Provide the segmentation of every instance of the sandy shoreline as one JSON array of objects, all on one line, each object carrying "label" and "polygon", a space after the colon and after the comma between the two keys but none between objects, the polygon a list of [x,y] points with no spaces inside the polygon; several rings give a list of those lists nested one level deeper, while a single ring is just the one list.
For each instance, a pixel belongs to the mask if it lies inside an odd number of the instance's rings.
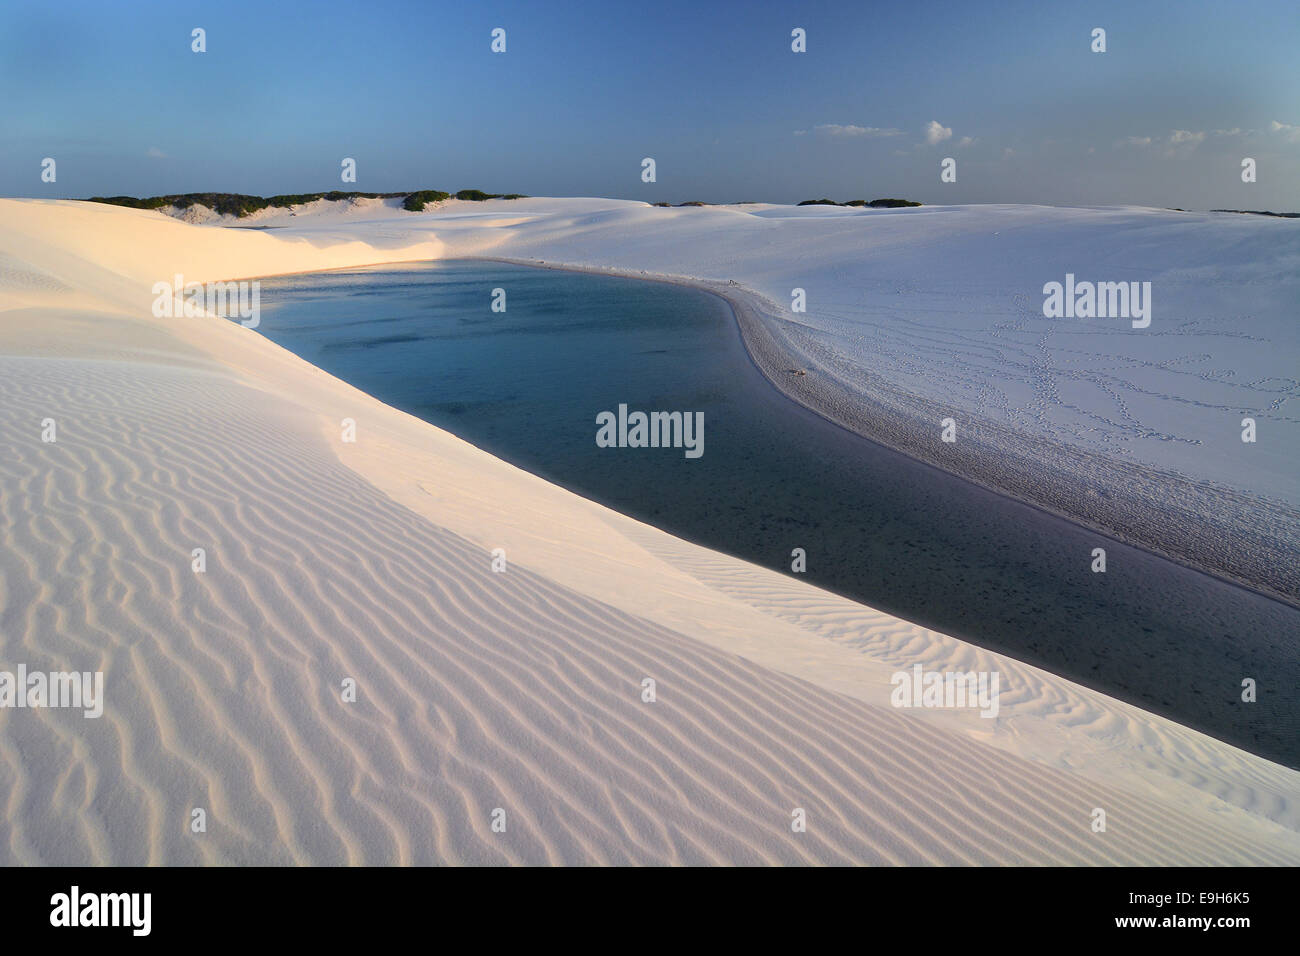
[{"label": "sandy shoreline", "polygon": [[[634,270],[509,257],[473,256],[447,259],[478,260],[679,285],[716,295],[729,305],[752,363],[773,387],[794,402],[854,434],[991,491],[1259,595],[1300,608],[1300,570],[1272,537],[1263,534],[1248,543],[1230,539],[1224,526],[1201,526],[1202,511],[1234,497],[1229,489],[1208,489],[1175,475],[1162,475],[1184,500],[1200,502],[1201,508],[1170,510],[1163,517],[1154,510],[1174,500],[1137,502],[1098,495],[1078,489],[1078,470],[1062,464],[1080,452],[1046,445],[1009,452],[1007,440],[995,447],[982,439],[991,433],[1011,435],[987,422],[960,422],[972,440],[948,445],[939,441],[939,423],[950,411],[873,381],[868,388],[882,390],[868,398],[859,390],[856,395],[795,352],[772,332],[771,323],[780,321],[777,306],[756,292],[739,285]],[[1132,471],[1119,462],[1088,455],[1093,467],[1113,469],[1112,482],[1121,482]],[[1286,509],[1280,506],[1272,520],[1265,515],[1260,525],[1271,529],[1286,523]]]}]

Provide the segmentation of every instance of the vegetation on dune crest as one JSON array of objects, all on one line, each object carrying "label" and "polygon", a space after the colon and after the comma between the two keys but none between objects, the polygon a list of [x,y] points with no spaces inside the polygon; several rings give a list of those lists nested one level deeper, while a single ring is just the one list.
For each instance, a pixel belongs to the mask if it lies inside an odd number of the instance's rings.
[{"label": "vegetation on dune crest", "polygon": [[799,206],[819,205],[842,206],[861,208],[865,207],[874,208],[894,208],[919,207],[923,203],[894,198],[885,198],[870,200],[855,200],[844,203],[840,203],[826,198],[814,200],[808,200],[798,203]]},{"label": "vegetation on dune crest", "polygon": [[177,194],[140,199],[125,196],[105,197],[93,197],[88,201],[145,209],[156,209],[168,206],[183,209],[196,205],[202,205],[221,214],[243,217],[266,207],[285,208],[322,199],[331,200],[341,200],[359,198],[397,198],[406,193],[373,193],[333,191],[308,194],[289,194],[265,197],[242,194],[210,193]]},{"label": "vegetation on dune crest", "polygon": [[1284,218],[1300,218],[1300,213],[1279,213],[1270,211],[1248,210],[1214,209],[1213,212],[1223,212],[1266,216]]},{"label": "vegetation on dune crest", "polygon": [[455,199],[466,201],[483,201],[491,199],[498,199],[511,200],[525,198],[529,198],[525,195],[516,193],[508,194],[490,194],[477,189],[467,189],[459,191],[455,195]]},{"label": "vegetation on dune crest", "polygon": [[438,190],[420,190],[407,196],[403,204],[404,210],[416,212],[423,211],[427,204],[440,202],[450,198],[450,193]]},{"label": "vegetation on dune crest", "polygon": [[[140,198],[126,196],[92,197],[89,201],[142,209],[158,209],[169,206],[182,210],[200,204],[220,214],[242,218],[265,208],[286,208],[321,200],[337,201],[355,199],[403,199],[402,208],[412,212],[422,212],[428,205],[451,199],[479,202],[492,199],[515,200],[529,197],[519,193],[493,194],[477,189],[463,189],[453,194],[442,190],[427,189],[411,192],[371,193],[334,191],[304,194],[288,194],[266,197],[242,194],[216,193],[192,193]],[[882,208],[917,207],[922,203],[894,198],[851,201],[843,204],[827,198],[799,202],[799,206],[819,205]],[[676,204],[680,207],[701,207],[715,204],[699,201],[689,201]],[[655,202],[656,207],[672,207],[670,202]]]},{"label": "vegetation on dune crest", "polygon": [[871,208],[897,208],[920,207],[923,203],[896,198],[873,199],[865,204]]},{"label": "vegetation on dune crest", "polygon": [[[142,198],[125,196],[91,197],[89,201],[141,209],[158,209],[169,206],[179,209],[187,209],[195,205],[202,205],[220,214],[242,218],[267,207],[286,208],[321,200],[335,201],[357,199],[381,199],[404,198],[403,207],[406,211],[420,212],[429,204],[443,201],[452,197],[450,193],[438,190],[422,190],[414,192],[399,192],[383,193],[334,191],[305,194],[289,194],[266,197],[242,194],[214,193],[179,194]],[[461,190],[455,198],[478,201],[497,198],[506,199],[528,198],[521,194],[488,194],[478,190]]]},{"label": "vegetation on dune crest", "polygon": [[[798,202],[797,206],[812,206],[819,205],[843,207],[897,208],[912,207],[919,207],[923,203],[895,198],[885,198],[870,200],[855,200],[843,203],[826,198]],[[679,207],[699,207],[717,205],[713,203],[695,201],[690,201],[675,204]],[[655,207],[672,208],[674,204],[667,202],[656,202],[651,204]],[[752,205],[757,203],[750,201],[732,203],[728,205]]]}]

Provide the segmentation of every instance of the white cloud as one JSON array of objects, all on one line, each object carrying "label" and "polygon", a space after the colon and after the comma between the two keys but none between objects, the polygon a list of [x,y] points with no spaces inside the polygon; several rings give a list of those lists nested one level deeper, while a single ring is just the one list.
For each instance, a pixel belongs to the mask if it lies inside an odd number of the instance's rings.
[{"label": "white cloud", "polygon": [[1210,136],[1236,136],[1246,132],[1239,128],[1234,128],[1229,130],[1195,131],[1176,129],[1172,130],[1166,135],[1132,136],[1116,141],[1115,147],[1126,146],[1140,148],[1155,146],[1164,146],[1166,155],[1174,155],[1181,151],[1188,151],[1203,143]]},{"label": "white cloud", "polygon": [[956,145],[960,148],[968,147],[974,144],[977,140],[969,136],[965,136],[958,141]]},{"label": "white cloud", "polygon": [[1164,154],[1168,157],[1184,156],[1205,140],[1207,134],[1202,131],[1172,130],[1167,139],[1167,147]]},{"label": "white cloud", "polygon": [[925,132],[926,142],[931,145],[935,145],[952,137],[952,129],[943,126],[937,121],[931,120],[925,128]]},{"label": "white cloud", "polygon": [[[1242,135],[1253,135],[1254,131],[1240,128],[1233,128],[1228,130],[1197,131],[1174,129],[1165,134],[1142,136],[1130,136],[1115,142],[1115,148],[1125,147],[1144,148],[1152,147],[1163,148],[1164,155],[1171,157],[1185,156],[1212,137],[1234,137]],[[1300,142],[1300,127],[1290,127],[1274,122],[1273,126],[1274,132],[1291,131],[1290,137]]]},{"label": "white cloud", "polygon": [[1291,142],[1300,142],[1300,126],[1285,124],[1275,120],[1270,125],[1272,132],[1281,134],[1286,141]]},{"label": "white cloud", "polygon": [[155,146],[151,146],[147,151],[146,155],[151,158],[162,159],[169,158],[162,150]]},{"label": "white cloud", "polygon": [[[834,137],[866,137],[873,138],[897,136],[903,134],[902,130],[887,128],[864,127],[850,124],[821,124],[813,128],[813,132]],[[806,135],[807,130],[797,130],[794,135]]]},{"label": "white cloud", "polygon": [[1003,151],[1003,158],[1006,159],[1010,158],[1015,155],[1015,150],[1009,147],[1005,147]]}]

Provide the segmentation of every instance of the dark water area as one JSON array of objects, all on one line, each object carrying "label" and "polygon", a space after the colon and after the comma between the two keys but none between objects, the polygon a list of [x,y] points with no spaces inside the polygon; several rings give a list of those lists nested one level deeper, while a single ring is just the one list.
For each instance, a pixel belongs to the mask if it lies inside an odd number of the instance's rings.
[{"label": "dark water area", "polygon": [[[727,304],[703,292],[656,283],[484,262],[446,262],[263,279],[261,334],[368,393],[568,489],[699,544],[790,574],[793,548],[807,551],[804,580],[904,618],[1028,662],[1290,766],[1300,766],[1300,612],[1000,496],[851,434],[781,396],[752,365]],[[628,410],[704,413],[704,454],[691,460],[681,448],[601,448],[596,444],[597,414]],[[1107,573],[1091,572],[1092,548],[1107,550]],[[1257,682],[1258,702],[1241,702],[1242,680]],[[493,289],[506,290],[506,312],[491,311]]]}]

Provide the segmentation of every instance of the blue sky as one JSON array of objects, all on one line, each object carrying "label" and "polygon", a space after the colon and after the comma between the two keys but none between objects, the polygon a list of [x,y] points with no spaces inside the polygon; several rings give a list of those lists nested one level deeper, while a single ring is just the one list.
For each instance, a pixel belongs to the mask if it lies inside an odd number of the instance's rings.
[{"label": "blue sky", "polygon": [[[56,198],[203,191],[272,193],[346,189],[476,188],[541,195],[596,195],[670,202],[905,197],[928,202],[1038,202],[1300,210],[1300,5],[1294,1],[1149,3],[705,2],[332,2],[54,2],[0,8],[0,195]],[[357,159],[357,184],[339,181],[342,157]],[[957,159],[957,182],[939,182],[944,157]],[[207,53],[190,52],[192,28],[206,29]],[[1243,157],[1257,160],[1258,182],[1241,183]],[[57,183],[41,182],[41,159],[57,160]],[[641,182],[641,159],[656,159],[657,183]],[[790,51],[794,27],[807,30],[807,53]],[[1094,27],[1106,29],[1107,53],[1089,50]],[[494,27],[507,30],[504,55],[489,50]]]}]

